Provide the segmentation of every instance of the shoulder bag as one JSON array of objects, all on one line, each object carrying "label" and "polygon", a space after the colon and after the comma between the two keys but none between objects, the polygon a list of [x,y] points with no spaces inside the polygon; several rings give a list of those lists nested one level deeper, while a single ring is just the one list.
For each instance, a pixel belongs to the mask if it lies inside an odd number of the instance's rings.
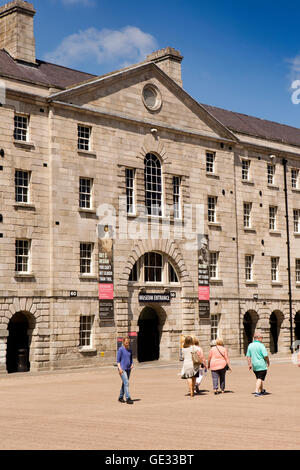
[{"label": "shoulder bag", "polygon": [[225,357],[219,349],[217,345],[216,347],[223,358],[225,359],[226,363],[225,370],[228,371],[226,370],[231,370],[229,366]]}]

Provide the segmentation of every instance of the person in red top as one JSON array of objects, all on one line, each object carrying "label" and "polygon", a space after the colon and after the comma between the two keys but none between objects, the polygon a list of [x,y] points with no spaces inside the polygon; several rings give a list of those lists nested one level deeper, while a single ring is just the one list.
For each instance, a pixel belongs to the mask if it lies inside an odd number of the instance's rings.
[{"label": "person in red top", "polygon": [[221,394],[225,392],[225,379],[226,371],[231,369],[228,353],[221,338],[216,339],[216,346],[212,347],[209,353],[208,360],[208,368],[211,369],[213,385],[215,395],[218,394],[218,386],[220,381]]}]

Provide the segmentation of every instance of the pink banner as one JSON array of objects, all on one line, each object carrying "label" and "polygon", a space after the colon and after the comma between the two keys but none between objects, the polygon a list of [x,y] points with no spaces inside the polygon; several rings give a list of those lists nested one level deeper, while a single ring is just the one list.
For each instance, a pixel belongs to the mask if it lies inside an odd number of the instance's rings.
[{"label": "pink banner", "polygon": [[209,300],[210,298],[209,286],[198,286],[198,300]]},{"label": "pink banner", "polygon": [[114,296],[113,284],[109,284],[99,283],[99,299],[102,300],[111,300],[115,297]]}]

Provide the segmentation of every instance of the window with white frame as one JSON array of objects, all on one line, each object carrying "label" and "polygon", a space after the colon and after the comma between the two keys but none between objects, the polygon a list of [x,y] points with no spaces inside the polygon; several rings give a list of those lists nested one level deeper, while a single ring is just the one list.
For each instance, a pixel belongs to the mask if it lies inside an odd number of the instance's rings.
[{"label": "window with white frame", "polygon": [[18,273],[29,273],[30,271],[30,247],[31,243],[30,240],[22,239],[17,239],[15,242],[15,271]]},{"label": "window with white frame", "polygon": [[268,184],[274,185],[275,171],[275,165],[269,164],[267,166],[267,178]]},{"label": "window with white frame", "polygon": [[172,263],[167,256],[161,254],[156,252],[148,252],[143,255],[133,266],[129,275],[129,282],[151,283],[159,283],[170,284],[179,283],[179,277],[177,272],[175,268]]},{"label": "window with white frame", "polygon": [[79,207],[83,209],[91,209],[92,207],[92,192],[93,180],[89,178],[80,178],[79,193]]},{"label": "window with white frame", "polygon": [[29,120],[27,116],[19,115],[15,115],[14,120],[14,139],[20,141],[27,141],[28,139],[28,124]]},{"label": "window with white frame", "polygon": [[248,160],[244,160],[243,158],[242,163],[242,180],[249,180],[250,178],[250,161]]},{"label": "window with white frame", "polygon": [[253,264],[254,256],[252,255],[246,255],[245,258],[245,280],[248,281],[252,281],[253,279]]},{"label": "window with white frame", "polygon": [[211,152],[206,152],[206,173],[214,173],[215,171],[215,153]]},{"label": "window with white frame", "polygon": [[298,188],[299,178],[299,170],[297,169],[291,169],[291,185],[293,189],[297,189]]},{"label": "window with white frame", "polygon": [[78,150],[90,151],[90,142],[91,132],[91,128],[86,126],[80,125],[78,125]]},{"label": "window with white frame", "polygon": [[135,212],[135,170],[130,168],[126,168],[125,171],[126,193],[126,206],[127,214],[134,214]]},{"label": "window with white frame", "polygon": [[269,230],[276,230],[277,226],[277,207],[275,206],[269,206]]},{"label": "window with white frame", "polygon": [[80,347],[85,348],[92,347],[92,333],[94,318],[93,316],[80,316],[80,330],[79,345]]},{"label": "window with white frame", "polygon": [[293,217],[294,233],[299,233],[300,231],[300,210],[296,209],[294,209],[293,212]]},{"label": "window with white frame", "polygon": [[272,282],[275,282],[279,280],[278,270],[279,262],[279,258],[277,257],[271,257],[271,278]]},{"label": "window with white frame", "polygon": [[144,160],[145,170],[144,168],[145,190],[145,206],[146,206],[148,215],[162,216],[162,177],[161,164],[157,156],[151,153],[146,155]]},{"label": "window with white frame", "polygon": [[174,218],[178,219],[181,218],[181,180],[179,176],[173,176],[173,200],[174,214]]},{"label": "window with white frame", "polygon": [[171,283],[178,283],[178,277],[174,267],[173,266],[169,261],[168,263],[168,282]]},{"label": "window with white frame", "polygon": [[219,328],[220,318],[220,314],[212,314],[211,317],[211,341],[215,341],[219,336]]},{"label": "window with white frame", "polygon": [[28,203],[29,201],[29,193],[30,175],[30,171],[15,170],[15,201],[19,203]]},{"label": "window with white frame", "polygon": [[300,259],[296,259],[295,262],[295,272],[296,282],[299,283],[300,283]]},{"label": "window with white frame", "polygon": [[80,243],[80,274],[92,274],[92,260],[93,244],[91,243]]},{"label": "window with white frame", "polygon": [[144,278],[145,282],[162,282],[163,262],[163,258],[161,254],[154,252],[149,252],[144,255]]},{"label": "window with white frame", "polygon": [[251,226],[251,217],[252,203],[248,202],[244,202],[243,205],[243,219],[244,227],[246,228],[250,228]]},{"label": "window with white frame", "polygon": [[210,278],[215,279],[213,278],[218,278],[218,267],[219,253],[217,252],[212,252],[212,250],[209,254],[209,272]]},{"label": "window with white frame", "polygon": [[208,196],[208,222],[216,222],[216,211],[217,201],[217,197],[213,196]]}]

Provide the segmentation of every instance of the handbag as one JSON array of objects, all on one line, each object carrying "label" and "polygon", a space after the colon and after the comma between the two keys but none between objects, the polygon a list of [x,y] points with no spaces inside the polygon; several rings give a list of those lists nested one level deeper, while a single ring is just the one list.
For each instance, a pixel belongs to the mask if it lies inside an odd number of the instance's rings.
[{"label": "handbag", "polygon": [[192,350],[191,353],[192,357],[193,365],[195,368],[199,368],[201,363],[201,361],[198,354],[197,350]]},{"label": "handbag", "polygon": [[229,366],[225,357],[219,349],[217,345],[216,347],[223,358],[225,359],[226,363],[225,369],[226,371],[231,370]]}]

